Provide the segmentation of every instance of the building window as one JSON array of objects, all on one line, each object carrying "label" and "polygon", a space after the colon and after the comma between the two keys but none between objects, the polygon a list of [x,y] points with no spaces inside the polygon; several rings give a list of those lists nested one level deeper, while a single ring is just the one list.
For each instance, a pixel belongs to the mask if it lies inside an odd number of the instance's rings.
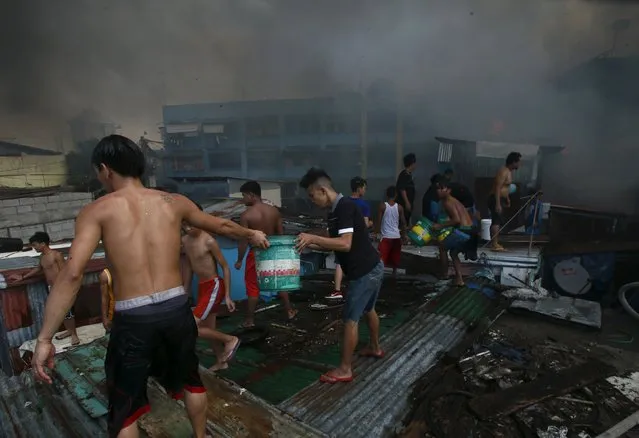
[{"label": "building window", "polygon": [[236,150],[230,150],[226,152],[209,152],[209,158],[210,170],[220,172],[220,176],[224,176],[223,171],[241,171],[242,165],[241,152]]},{"label": "building window", "polygon": [[359,122],[357,116],[337,115],[333,115],[327,117],[325,121],[325,132],[329,134],[357,133],[359,129]]},{"label": "building window", "polygon": [[203,157],[201,155],[197,156],[192,156],[184,157],[176,156],[169,158],[165,159],[165,162],[171,170],[180,172],[203,171],[205,168]]},{"label": "building window", "polygon": [[287,116],[285,121],[286,127],[286,132],[289,134],[318,134],[320,131],[320,127],[321,125],[319,116],[309,115],[296,115],[292,116]]},{"label": "building window", "polygon": [[254,118],[247,120],[247,136],[250,138],[254,138],[273,137],[279,135],[279,121],[277,116],[269,116],[265,117]]}]

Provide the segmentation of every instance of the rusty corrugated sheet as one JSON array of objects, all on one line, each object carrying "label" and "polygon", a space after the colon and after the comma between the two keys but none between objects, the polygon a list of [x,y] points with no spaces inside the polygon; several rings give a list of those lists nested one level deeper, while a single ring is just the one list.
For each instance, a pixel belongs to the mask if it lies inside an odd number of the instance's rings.
[{"label": "rusty corrugated sheet", "polygon": [[106,425],[104,418],[94,419],[82,408],[75,397],[58,380],[52,385],[46,385],[35,382],[31,373],[24,373],[19,376],[7,377],[0,374],[0,436],[8,438],[30,438],[35,437],[62,438],[77,437],[77,438],[106,436]]},{"label": "rusty corrugated sheet", "polygon": [[389,436],[399,426],[407,410],[411,385],[437,362],[440,355],[452,348],[461,341],[470,325],[488,316],[495,303],[478,291],[463,288],[447,290],[436,302],[430,303],[415,316],[386,335],[381,342],[386,354],[384,360],[358,359],[354,367],[355,379],[352,383],[331,385],[315,383],[281,404],[281,408],[302,421],[334,437],[358,437],[367,438]]}]

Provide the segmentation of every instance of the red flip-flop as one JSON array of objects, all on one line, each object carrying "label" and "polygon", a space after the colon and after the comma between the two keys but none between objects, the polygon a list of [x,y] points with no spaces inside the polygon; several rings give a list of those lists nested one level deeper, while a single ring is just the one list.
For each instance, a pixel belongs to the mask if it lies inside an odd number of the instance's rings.
[{"label": "red flip-flop", "polygon": [[343,377],[333,376],[326,374],[324,374],[320,376],[320,382],[325,383],[333,384],[338,383],[345,383],[352,382],[353,380],[353,375],[352,375],[348,377]]},{"label": "red flip-flop", "polygon": [[385,352],[382,350],[378,353],[369,352],[367,353],[359,353],[359,356],[364,357],[369,357],[377,359],[381,359],[385,356]]}]

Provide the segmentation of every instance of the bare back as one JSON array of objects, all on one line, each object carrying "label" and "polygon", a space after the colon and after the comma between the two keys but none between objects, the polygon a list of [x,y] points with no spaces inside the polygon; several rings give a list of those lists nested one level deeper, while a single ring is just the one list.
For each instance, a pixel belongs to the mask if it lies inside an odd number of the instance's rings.
[{"label": "bare back", "polygon": [[201,280],[209,279],[218,275],[218,270],[217,263],[209,247],[208,242],[214,238],[207,233],[201,231],[197,237],[192,237],[189,235],[184,236],[182,239],[184,250],[193,271]]},{"label": "bare back", "polygon": [[472,219],[470,215],[467,210],[460,201],[455,198],[451,196],[443,202],[445,209],[451,218],[455,215],[459,218],[459,226],[464,227],[471,227],[473,224]]},{"label": "bare back", "polygon": [[163,192],[142,188],[129,188],[111,193],[97,200],[91,205],[92,211],[101,226],[102,239],[112,270],[115,300],[119,301],[162,291],[183,285],[180,269],[180,245],[182,214],[174,196]]},{"label": "bare back", "polygon": [[61,270],[64,263],[64,258],[62,254],[58,251],[54,250],[49,250],[46,254],[42,254],[40,258],[40,264],[47,283],[50,287],[53,285],[58,275]]},{"label": "bare back", "polygon": [[282,220],[280,212],[277,208],[261,202],[249,207],[242,215],[241,221],[249,228],[264,232],[267,236],[280,235],[283,233],[282,226]]}]

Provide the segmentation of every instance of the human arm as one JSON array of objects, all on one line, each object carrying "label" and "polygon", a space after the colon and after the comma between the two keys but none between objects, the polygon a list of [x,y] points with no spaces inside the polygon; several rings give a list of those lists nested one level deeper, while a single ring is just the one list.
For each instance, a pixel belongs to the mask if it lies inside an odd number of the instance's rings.
[{"label": "human arm", "polygon": [[[349,252],[352,244],[352,237],[355,227],[355,219],[357,206],[351,202],[347,202],[337,206],[335,210],[336,230],[337,237],[325,237],[303,233],[298,236],[296,248],[300,251],[312,245],[328,251],[345,252]],[[361,213],[357,212],[358,217]]]},{"label": "human arm", "polygon": [[385,203],[381,203],[378,209],[378,219],[375,225],[375,233],[380,235],[381,231],[381,226],[383,215],[385,211]]},{"label": "human arm", "polygon": [[442,202],[442,206],[446,212],[449,219],[446,221],[441,223],[433,224],[433,229],[437,230],[440,229],[453,226],[457,226],[461,223],[461,219],[456,209],[451,203],[447,202]]},{"label": "human arm", "polygon": [[407,229],[407,226],[405,218],[404,211],[403,207],[400,205],[398,205],[398,209],[400,225],[400,234],[403,239],[405,237],[405,233]]},{"label": "human arm", "polygon": [[[495,178],[494,184],[493,191],[495,198],[495,209],[497,213],[501,213],[502,209],[500,200],[501,196],[501,190],[504,186],[506,182],[507,174],[507,169],[501,169],[498,173]],[[506,204],[508,205],[510,202],[509,197],[509,193],[506,196]]]},{"label": "human arm", "polygon": [[412,206],[408,198],[406,189],[409,183],[409,176],[406,171],[402,171],[398,177],[396,185],[399,195],[403,201],[405,207],[409,210],[407,211],[412,211]]},{"label": "human arm", "polygon": [[38,336],[32,362],[37,378],[52,384],[51,377],[45,372],[44,367],[52,368],[55,351],[51,342],[53,336],[63,321],[65,316],[73,304],[82,283],[85,268],[92,255],[97,247],[101,237],[101,226],[97,217],[96,204],[90,204],[81,211],[76,220],[75,231],[75,237],[70,248],[68,259],[59,273],[46,301],[43,324]]},{"label": "human arm", "polygon": [[99,276],[101,297],[101,307],[102,321],[106,330],[110,324],[108,316],[109,303],[110,299],[108,288],[108,277],[105,271],[102,271]]},{"label": "human arm", "polygon": [[229,266],[226,259],[223,255],[219,246],[215,239],[212,238],[207,241],[207,248],[218,265],[222,268],[222,272],[224,281],[225,291],[225,302],[230,313],[235,310],[235,305],[231,298],[231,274]]},{"label": "human arm", "polygon": [[9,279],[12,281],[23,281],[29,278],[40,274],[43,272],[42,265],[38,263],[38,266],[30,270],[26,273],[21,275],[15,274],[10,276]]},{"label": "human arm", "polygon": [[[241,269],[242,263],[246,254],[248,247],[248,242],[245,238],[238,241],[238,254],[237,259],[234,266],[237,270]],[[247,212],[244,212],[240,217],[240,225],[244,227],[248,227],[248,223]]]},{"label": "human arm", "polygon": [[183,219],[192,226],[217,235],[221,235],[236,240],[240,240],[244,239],[251,243],[255,247],[268,248],[268,241],[265,234],[261,231],[248,229],[230,220],[216,217],[199,210],[195,204],[184,196],[171,194],[171,199],[177,200]]}]

